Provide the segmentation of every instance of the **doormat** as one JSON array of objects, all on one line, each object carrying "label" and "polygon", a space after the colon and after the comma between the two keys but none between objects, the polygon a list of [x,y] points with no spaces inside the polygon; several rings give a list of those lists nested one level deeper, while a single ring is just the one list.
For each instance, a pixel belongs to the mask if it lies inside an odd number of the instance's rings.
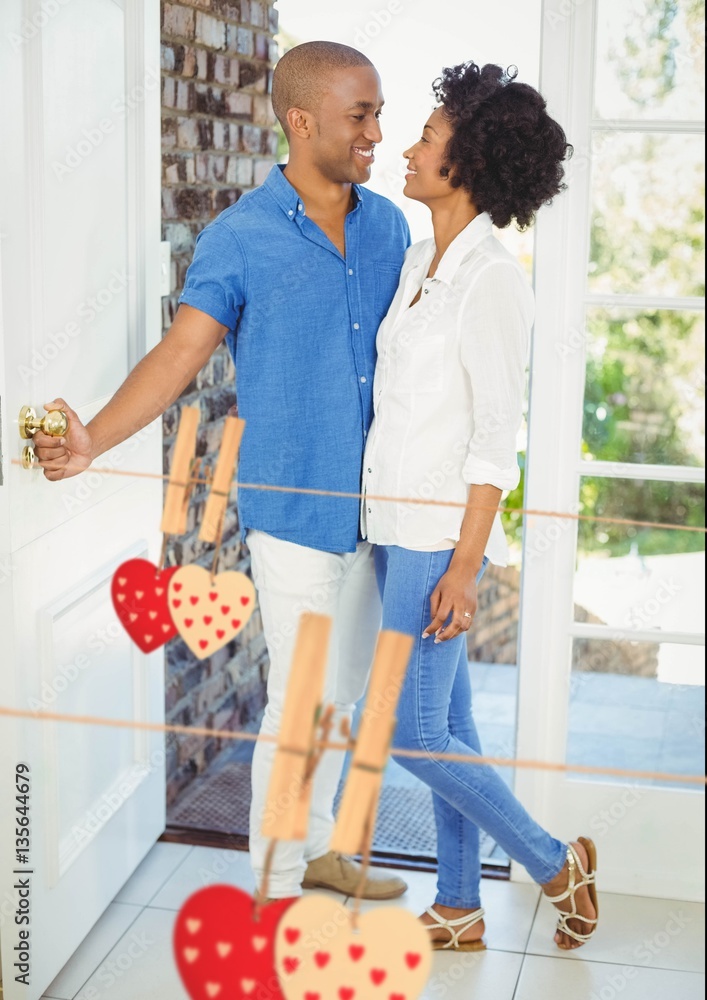
[{"label": "doormat", "polygon": [[[232,764],[225,765],[217,771],[199,778],[169,810],[169,824],[184,828],[243,836],[248,836],[251,793],[250,764]],[[402,787],[384,784],[374,842],[374,851],[428,858],[436,858],[436,833],[431,791],[425,787]],[[491,858],[496,846],[492,838],[482,835],[482,858]],[[337,810],[341,795],[341,791],[334,806]]]}]

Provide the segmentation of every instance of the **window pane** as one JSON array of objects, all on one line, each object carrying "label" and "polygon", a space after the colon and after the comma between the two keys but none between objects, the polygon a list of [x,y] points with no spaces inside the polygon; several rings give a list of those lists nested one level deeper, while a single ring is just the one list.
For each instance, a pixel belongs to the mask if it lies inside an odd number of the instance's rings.
[{"label": "window pane", "polygon": [[704,118],[704,0],[617,0],[599,0],[598,9],[595,107],[597,117],[610,118],[687,120]]},{"label": "window pane", "polygon": [[[580,521],[574,596],[575,620],[631,629],[673,630],[700,633],[704,631],[705,533]],[[580,513],[663,523],[704,526],[704,484],[648,482],[635,480],[584,477],[581,481]],[[699,674],[690,681],[703,680],[703,659]]]},{"label": "window pane", "polygon": [[588,290],[593,293],[635,294],[671,296],[704,296],[704,136],[678,134],[596,132],[593,138],[592,163],[592,224]]},{"label": "window pane", "polygon": [[[704,775],[705,728],[704,646],[577,639],[574,643],[567,759],[570,764],[640,770],[682,775]],[[702,679],[695,683],[671,682],[670,678],[697,677],[697,666],[701,661]],[[626,779],[579,775],[580,779],[626,783]],[[666,782],[687,790],[704,791],[700,786]]]},{"label": "window pane", "polygon": [[705,462],[704,427],[704,314],[673,311],[639,311],[620,309],[593,309],[588,312],[586,346],[586,380],[583,429],[583,457],[604,461],[703,467]]}]

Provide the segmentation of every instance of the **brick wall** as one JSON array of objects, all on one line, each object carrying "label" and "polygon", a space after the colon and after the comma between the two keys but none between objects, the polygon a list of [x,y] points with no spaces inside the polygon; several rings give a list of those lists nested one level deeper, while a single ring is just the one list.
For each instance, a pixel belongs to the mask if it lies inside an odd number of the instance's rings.
[{"label": "brick wall", "polygon": [[505,664],[517,664],[518,648],[519,599],[520,573],[514,567],[499,567],[489,563],[482,579],[478,593],[478,609],[474,624],[469,636],[469,656],[472,661]]},{"label": "brick wall", "polygon": [[[236,202],[243,192],[262,183],[276,159],[277,140],[269,95],[277,48],[274,39],[279,15],[268,0],[182,0],[162,3],[162,154],[163,238],[172,242],[172,294],[163,300],[163,328],[171,325],[197,234],[222,210]],[[241,635],[210,660],[198,661],[180,640],[167,647],[167,720],[171,723],[220,728],[243,728],[254,722],[264,703],[264,676],[267,663],[261,623],[257,612]],[[225,347],[220,348],[178,401],[164,416],[165,467],[167,471],[182,405],[200,406],[201,416],[197,454],[213,466],[227,412],[235,402],[233,363]],[[168,741],[168,803],[197,776],[221,749],[218,741],[189,736]],[[176,563],[210,566],[213,550],[196,538],[207,491],[199,487],[192,498],[187,535],[172,542],[171,551]],[[249,571],[248,552],[240,543],[236,509],[230,504],[219,568]]]}]

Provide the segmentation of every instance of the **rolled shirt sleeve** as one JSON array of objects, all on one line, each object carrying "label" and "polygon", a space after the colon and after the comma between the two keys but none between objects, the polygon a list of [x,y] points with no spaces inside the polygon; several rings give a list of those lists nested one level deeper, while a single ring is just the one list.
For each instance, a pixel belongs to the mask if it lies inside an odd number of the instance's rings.
[{"label": "rolled shirt sleeve", "polygon": [[473,404],[473,431],[463,469],[463,480],[470,485],[492,485],[505,492],[514,490],[520,482],[517,448],[517,438],[522,419],[531,330],[534,317],[533,293],[521,268],[513,262],[494,262],[485,268],[465,297],[460,314],[460,329],[462,361],[471,381]]},{"label": "rolled shirt sleeve", "polygon": [[237,233],[225,222],[217,220],[201,232],[197,238],[193,260],[188,269],[184,287],[179,302],[201,310],[232,331],[236,330],[247,292],[247,270],[246,259]]}]

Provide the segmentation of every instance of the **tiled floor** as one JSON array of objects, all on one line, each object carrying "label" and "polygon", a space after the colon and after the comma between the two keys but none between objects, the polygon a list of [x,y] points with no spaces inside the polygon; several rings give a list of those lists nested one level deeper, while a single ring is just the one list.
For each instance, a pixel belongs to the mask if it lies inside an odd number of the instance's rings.
[{"label": "tiled floor", "polygon": [[[489,951],[481,955],[436,955],[432,974],[421,1000],[595,1000],[702,1000],[705,994],[704,965],[704,907],[695,904],[604,895],[602,899],[602,928],[593,945],[572,956],[559,956],[552,943],[553,916],[551,908],[539,899],[539,891],[530,886],[488,881],[485,886]],[[209,884],[227,883],[252,891],[254,886],[247,855],[236,852],[165,844],[158,844],[45,994],[46,1000],[94,1000],[108,996],[110,1000],[188,1000],[172,960],[171,939],[176,913],[191,893]],[[416,914],[433,900],[434,875],[412,874],[408,895],[396,904],[365,905],[403,905]]]}]

